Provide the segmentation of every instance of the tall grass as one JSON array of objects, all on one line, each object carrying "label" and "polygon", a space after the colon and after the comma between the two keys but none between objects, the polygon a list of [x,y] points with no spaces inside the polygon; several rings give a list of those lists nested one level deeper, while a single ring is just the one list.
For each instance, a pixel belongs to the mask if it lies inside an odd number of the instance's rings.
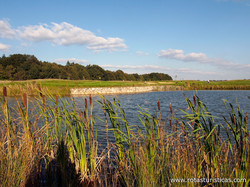
[{"label": "tall grass", "polygon": [[[32,172],[36,172],[37,166],[38,168],[39,158],[43,153],[43,149],[42,142],[40,138],[42,135],[42,131],[39,130],[36,121],[32,123],[29,119],[29,108],[27,96],[24,94],[21,102],[17,100],[17,108],[11,108],[8,104],[7,95],[7,91],[5,87],[2,93],[4,93],[3,97],[0,101],[1,122],[0,135],[0,147],[1,145],[0,154],[0,180],[1,186],[24,186],[27,181],[29,176],[32,176]],[[11,117],[15,110],[15,118]]]},{"label": "tall grass", "polygon": [[[118,98],[114,98],[111,102],[102,96],[98,102],[104,111],[104,120],[97,123],[93,114],[93,101],[91,96],[83,99],[83,107],[72,98],[65,98],[58,96],[52,96],[39,86],[36,91],[39,96],[32,103],[26,93],[21,93],[21,99],[17,99],[15,107],[8,104],[7,89],[3,89],[3,97],[0,101],[0,148],[0,186],[17,186],[34,185],[37,180],[41,185],[56,186],[158,186],[248,186],[250,182],[249,175],[249,145],[248,114],[244,114],[238,106],[235,110],[232,104],[224,102],[229,115],[224,117],[225,124],[217,124],[209,110],[196,94],[192,99],[185,97],[189,110],[182,110],[183,116],[178,118],[171,105],[167,119],[162,119],[162,111],[160,101],[156,104],[158,111],[154,114],[138,106],[138,124],[131,124]],[[98,123],[104,123],[107,136],[107,148],[98,152],[98,133],[96,127]],[[239,178],[246,179],[240,182],[217,183],[214,179],[225,178],[230,179]],[[174,182],[174,179],[189,179],[191,178],[201,179],[206,178],[202,182],[196,183],[190,181],[184,182]],[[221,130],[227,132],[227,138],[221,139]],[[109,141],[109,137],[114,135],[114,142]]]}]

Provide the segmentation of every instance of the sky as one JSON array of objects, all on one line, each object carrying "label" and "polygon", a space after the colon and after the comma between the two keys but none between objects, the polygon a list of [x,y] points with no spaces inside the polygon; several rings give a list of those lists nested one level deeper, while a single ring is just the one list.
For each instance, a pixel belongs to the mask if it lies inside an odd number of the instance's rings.
[{"label": "sky", "polygon": [[0,0],[1,7],[0,16],[0,56],[4,55],[8,56],[12,54],[28,54],[36,56],[41,61],[55,62],[59,64],[65,65],[67,61],[78,63],[83,65],[96,64],[107,70],[115,71],[119,69],[127,73],[136,73],[141,74],[155,72],[167,73],[176,80],[217,80],[250,79],[250,0],[120,0],[13,0],[9,1]]}]

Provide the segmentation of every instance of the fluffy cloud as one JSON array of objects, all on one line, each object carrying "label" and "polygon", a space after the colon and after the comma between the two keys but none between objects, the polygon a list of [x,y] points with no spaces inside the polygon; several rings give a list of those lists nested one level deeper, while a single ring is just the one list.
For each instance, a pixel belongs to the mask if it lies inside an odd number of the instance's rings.
[{"label": "fluffy cloud", "polygon": [[10,47],[11,46],[7,45],[0,43],[0,51],[6,51],[10,49]]},{"label": "fluffy cloud", "polygon": [[41,25],[37,25],[25,26],[21,27],[17,30],[18,36],[24,39],[34,42],[49,41],[57,45],[87,45],[87,48],[96,52],[99,52],[105,50],[110,51],[123,50],[128,47],[124,44],[124,40],[120,38],[113,38],[111,37],[107,38],[99,37],[92,33],[93,32],[78,27],[65,22],[59,24],[53,23],[50,25],[45,24]]},{"label": "fluffy cloud", "polygon": [[183,50],[173,49],[169,49],[167,50],[161,50],[158,56],[160,57],[172,59],[183,61],[192,62],[209,63],[216,61],[218,61],[218,59],[213,59],[208,57],[203,53],[194,53],[184,54],[184,52]]},{"label": "fluffy cloud", "polygon": [[22,26],[16,29],[12,29],[9,23],[4,20],[0,20],[0,37],[5,38],[17,38],[27,40],[33,42],[38,42],[47,41],[51,42],[56,45],[66,45],[64,46],[73,45],[86,45],[87,48],[96,52],[104,51],[105,50],[109,51],[126,50],[127,47],[123,39],[116,37],[110,37],[106,38],[97,36],[92,32],[73,25],[65,22],[60,23],[42,24],[38,25]]},{"label": "fluffy cloud", "polygon": [[65,59],[67,58],[59,58],[61,59],[56,59],[55,62],[61,63],[65,63],[69,61],[70,62],[72,62],[82,64],[87,63],[87,60],[81,59],[71,58]]},{"label": "fluffy cloud", "polygon": [[5,38],[13,38],[15,35],[15,31],[13,30],[8,22],[4,20],[0,20],[0,37]]},{"label": "fluffy cloud", "polygon": [[158,55],[159,57],[177,60],[187,62],[197,62],[203,64],[209,64],[223,69],[232,70],[241,70],[246,71],[244,70],[249,69],[250,71],[250,64],[245,64],[233,63],[233,62],[218,58],[211,58],[206,55],[207,54],[201,53],[194,53],[184,54],[184,52],[183,50],[173,49],[169,49],[167,50],[161,50],[159,54]]}]

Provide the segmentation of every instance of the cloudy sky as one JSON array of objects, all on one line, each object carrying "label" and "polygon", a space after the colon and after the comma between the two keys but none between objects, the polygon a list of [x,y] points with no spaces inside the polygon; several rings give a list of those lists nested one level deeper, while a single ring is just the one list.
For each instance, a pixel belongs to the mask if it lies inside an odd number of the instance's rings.
[{"label": "cloudy sky", "polygon": [[167,73],[178,80],[187,79],[206,80],[221,79],[250,79],[250,0],[120,0],[21,0],[15,0],[7,1],[1,0],[0,23],[0,56],[18,53],[35,55],[40,60],[65,64],[69,61],[85,65],[90,64],[97,64],[105,69],[114,70],[120,69],[128,73],[140,73],[160,72]]}]

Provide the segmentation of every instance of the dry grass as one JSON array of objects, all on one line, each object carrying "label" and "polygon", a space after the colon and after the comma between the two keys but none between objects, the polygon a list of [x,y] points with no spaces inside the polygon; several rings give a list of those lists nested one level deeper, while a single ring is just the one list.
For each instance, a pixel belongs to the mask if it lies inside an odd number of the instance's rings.
[{"label": "dry grass", "polygon": [[[78,109],[76,101],[46,95],[42,89],[38,89],[39,97],[32,108],[28,96],[24,93],[22,99],[14,108],[9,106],[6,91],[3,91],[4,96],[1,100],[0,113],[1,124],[0,133],[0,182],[2,186],[15,186],[34,185],[36,181],[47,180],[45,184],[51,186],[66,184],[76,186],[187,186],[220,186],[231,185],[238,186],[249,185],[249,143],[248,118],[247,114],[243,114],[240,108],[234,109],[231,104],[226,104],[229,111],[229,119],[225,117],[225,125],[216,124],[206,107],[195,95],[192,102],[186,97],[187,103],[190,111],[183,111],[184,116],[181,120],[176,117],[170,104],[170,115],[166,121],[161,120],[161,111],[160,100],[158,104],[158,112],[153,116],[147,111],[140,108],[139,117],[142,127],[130,125],[127,121],[127,115],[120,104],[119,99],[115,99],[111,102],[102,97],[99,102],[104,112],[105,117],[106,133],[113,133],[116,142],[107,142],[107,148],[98,152],[98,144],[93,113],[92,98],[84,98],[84,110]],[[238,183],[218,183],[214,182],[192,183],[178,183],[171,180],[176,179],[187,179],[190,178],[206,179],[219,178],[245,178],[246,182]],[[220,139],[220,128],[228,128],[228,139],[224,140]],[[113,128],[107,129],[108,122]]]}]

